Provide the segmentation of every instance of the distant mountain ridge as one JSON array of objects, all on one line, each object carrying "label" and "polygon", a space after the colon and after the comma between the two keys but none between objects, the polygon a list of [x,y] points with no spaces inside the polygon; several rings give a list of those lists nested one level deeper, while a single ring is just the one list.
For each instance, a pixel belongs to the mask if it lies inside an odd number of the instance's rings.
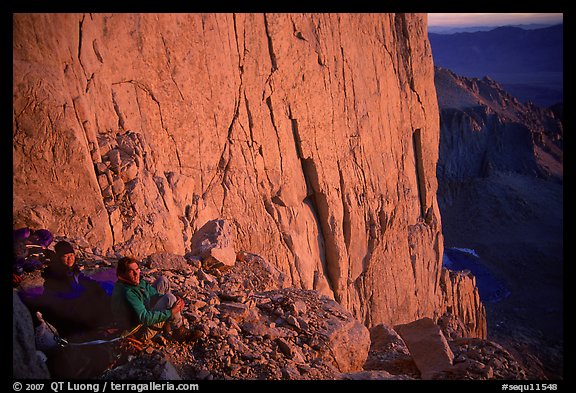
[{"label": "distant mountain ridge", "polygon": [[467,32],[469,33],[483,31],[490,31],[495,29],[499,27],[513,27],[528,30],[540,29],[550,27],[556,24],[541,24],[534,23],[530,24],[507,25],[503,26],[486,26],[482,25],[474,26],[428,26],[428,33],[443,34],[451,34]]},{"label": "distant mountain ridge", "polygon": [[451,70],[435,67],[435,81],[441,118],[441,139],[439,160],[437,170],[440,179],[460,180],[471,177],[486,177],[490,171],[497,170],[547,178],[562,179],[563,135],[563,127],[555,112],[532,105],[524,105],[492,79],[485,77],[481,79],[457,76]]},{"label": "distant mountain ridge", "polygon": [[547,106],[562,101],[563,89],[563,23],[546,28],[529,30],[516,27],[506,26],[487,31],[470,33],[440,34],[432,33],[428,34],[436,66],[449,69],[460,75],[471,77],[479,77],[490,76],[522,101],[532,101],[542,106]]},{"label": "distant mountain ridge", "polygon": [[563,25],[557,25],[545,29],[527,30],[514,27],[500,27],[487,32],[459,33],[448,35],[429,33],[435,64],[441,67],[448,68],[457,73],[467,76],[483,76],[491,73],[548,71],[553,72],[563,72]]}]

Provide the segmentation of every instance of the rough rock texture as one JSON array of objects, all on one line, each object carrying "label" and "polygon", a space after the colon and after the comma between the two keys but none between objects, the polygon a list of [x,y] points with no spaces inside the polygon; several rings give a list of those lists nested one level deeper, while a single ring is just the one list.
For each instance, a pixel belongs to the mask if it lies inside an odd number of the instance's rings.
[{"label": "rough rock texture", "polygon": [[438,320],[439,325],[442,327],[444,333],[451,338],[466,337],[487,338],[486,312],[485,307],[481,302],[479,294],[474,276],[468,272],[454,272],[444,268],[441,273],[440,284],[444,294],[444,302],[440,308],[442,314]]},{"label": "rough rock texture", "polygon": [[[182,260],[182,256],[164,253],[151,255],[145,260],[153,261],[153,265],[142,265],[142,278],[153,282],[160,274],[169,279],[171,292],[185,300],[186,307],[183,312],[184,324],[198,333],[198,339],[182,343],[173,341],[162,333],[143,345],[141,351],[133,352],[111,347],[94,352],[95,346],[77,347],[76,351],[60,353],[47,352],[49,363],[59,378],[96,378],[142,380],[183,379],[189,380],[268,379],[383,379],[422,379],[423,375],[416,366],[415,358],[400,335],[388,325],[380,324],[368,330],[340,305],[317,291],[280,287],[284,282],[276,269],[263,258],[255,254],[244,253],[232,269],[205,271],[201,261],[189,258],[187,263],[173,263]],[[526,379],[526,373],[510,353],[494,343],[479,339],[452,339],[446,336],[454,354],[454,365],[445,372],[432,376],[437,379]],[[94,279],[108,280],[117,259],[90,253],[84,250],[78,252],[78,267]],[[25,273],[18,291],[34,292],[43,282],[37,272]],[[15,321],[20,315],[28,315],[28,310],[16,307]],[[31,320],[18,327],[21,333],[33,326]],[[22,357],[23,346],[15,346],[15,359]],[[439,327],[428,323],[439,338]],[[43,342],[54,344],[49,336]],[[69,363],[72,354],[74,361]]]},{"label": "rough rock texture", "polygon": [[471,339],[464,339],[460,338],[449,342],[450,347],[454,355],[453,363],[453,367],[446,371],[437,375],[437,379],[456,379],[461,380],[465,379],[484,380],[491,379],[514,380],[523,380],[527,379],[527,372],[511,354],[499,344],[489,340]]},{"label": "rough rock texture", "polygon": [[370,329],[370,336],[371,342],[369,354],[365,364],[363,366],[365,370],[382,370],[388,372],[393,375],[404,375],[415,379],[420,378],[421,374],[414,361],[404,341],[394,329],[384,324],[380,324]]},{"label": "rough rock texture", "polygon": [[210,266],[215,268],[224,267],[229,268],[235,265],[236,257],[236,252],[234,246],[234,237],[232,224],[226,220],[210,220],[197,231],[193,235],[191,241],[191,255],[200,259],[205,266]]},{"label": "rough rock texture", "polygon": [[425,316],[440,317],[444,297],[440,283],[443,241],[436,195],[436,166],[439,142],[438,111],[425,15],[402,14],[17,14],[13,15],[13,114],[14,226],[44,227],[70,237],[80,236],[109,255],[130,253],[142,257],[158,252],[187,253],[193,234],[209,220],[224,219],[234,224],[236,250],[249,250],[267,259],[284,274],[288,285],[328,292],[365,325],[405,323]]},{"label": "rough rock texture", "polygon": [[[213,276],[202,268],[190,265],[185,269],[174,268],[168,257],[165,264],[158,261],[154,269],[144,269],[143,278],[152,281],[161,273],[171,281],[171,291],[187,303],[183,316],[190,328],[201,332],[200,338],[192,343],[168,343],[164,340],[154,340],[150,347],[130,363],[119,367],[105,374],[106,378],[153,379],[163,368],[147,371],[147,364],[158,363],[162,358],[175,367],[177,375],[186,379],[335,379],[338,373],[360,372],[368,355],[370,336],[368,330],[337,302],[322,295],[317,291],[278,287],[279,280],[273,275],[257,274],[267,262],[253,257],[240,262],[238,266],[227,270],[218,277]],[[253,265],[246,261],[260,262]],[[255,288],[267,288],[260,292]]]}]

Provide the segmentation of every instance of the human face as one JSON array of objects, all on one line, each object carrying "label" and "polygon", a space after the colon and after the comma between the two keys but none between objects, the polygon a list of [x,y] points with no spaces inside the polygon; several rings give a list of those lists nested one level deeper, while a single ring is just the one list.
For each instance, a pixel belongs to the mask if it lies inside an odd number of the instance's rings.
[{"label": "human face", "polygon": [[71,267],[74,265],[75,261],[75,254],[73,253],[65,253],[67,254],[63,254],[60,258],[63,264],[69,267]]},{"label": "human face", "polygon": [[127,280],[135,284],[136,285],[138,285],[140,280],[140,269],[138,264],[136,263],[131,263],[127,265],[127,270],[124,277]]}]

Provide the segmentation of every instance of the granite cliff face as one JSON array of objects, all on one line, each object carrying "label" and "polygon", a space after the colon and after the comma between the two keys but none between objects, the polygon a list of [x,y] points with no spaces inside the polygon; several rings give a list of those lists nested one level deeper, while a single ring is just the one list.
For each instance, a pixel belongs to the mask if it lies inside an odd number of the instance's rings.
[{"label": "granite cliff face", "polygon": [[[162,251],[181,255],[190,250],[192,234],[209,220],[220,218],[233,222],[234,248],[262,255],[288,277],[288,286],[317,290],[337,300],[367,326],[404,323],[426,316],[433,317],[465,311],[468,335],[484,336],[483,309],[475,289],[442,272],[443,237],[436,195],[436,168],[439,140],[439,119],[431,52],[426,36],[426,21],[423,15],[385,14],[259,15],[139,14],[16,14],[13,18],[13,120],[14,226],[44,227],[65,236],[80,237],[104,253],[133,254],[139,257]],[[456,288],[473,288],[460,298]]]}]

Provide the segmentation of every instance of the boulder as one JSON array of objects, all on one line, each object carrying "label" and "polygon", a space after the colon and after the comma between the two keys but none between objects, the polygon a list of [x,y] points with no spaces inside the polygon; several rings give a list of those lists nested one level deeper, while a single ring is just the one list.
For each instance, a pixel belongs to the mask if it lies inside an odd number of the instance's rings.
[{"label": "boulder", "polygon": [[404,375],[413,378],[420,378],[420,372],[416,366],[404,341],[394,329],[384,324],[380,324],[370,328],[370,337],[371,341],[369,355],[363,367],[366,370],[384,370],[394,375]]},{"label": "boulder", "polygon": [[223,220],[210,220],[197,231],[193,235],[191,241],[191,255],[200,257],[203,262],[203,266],[208,269],[226,269],[234,266],[236,259],[236,253],[234,249],[234,233],[232,225],[229,221]]},{"label": "boulder", "polygon": [[439,326],[435,324],[433,320],[429,318],[423,318],[410,323],[398,325],[394,327],[406,344],[418,369],[420,370],[422,379],[433,379],[437,375],[452,368],[454,355],[448,343]]},{"label": "boulder", "polygon": [[230,290],[242,288],[244,290],[248,290],[265,291],[282,288],[287,285],[288,280],[285,274],[265,259],[257,254],[244,252],[239,252],[234,267],[223,276],[222,287]]}]

